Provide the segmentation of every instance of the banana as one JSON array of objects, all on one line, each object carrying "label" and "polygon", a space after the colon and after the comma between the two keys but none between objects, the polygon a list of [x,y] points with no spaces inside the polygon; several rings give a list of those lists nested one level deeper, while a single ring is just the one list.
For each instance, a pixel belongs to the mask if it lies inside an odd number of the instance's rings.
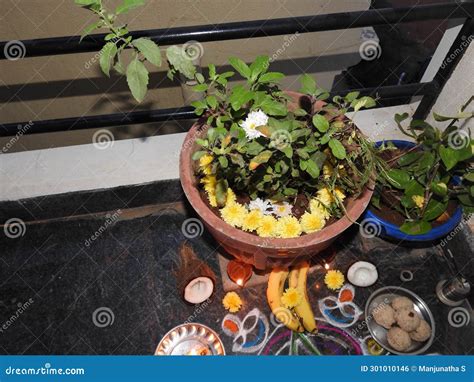
[{"label": "banana", "polygon": [[281,305],[281,297],[283,293],[286,279],[289,273],[289,271],[285,269],[275,269],[270,273],[267,290],[267,298],[270,308],[277,319],[290,329],[297,332],[303,332],[304,330],[299,321],[290,310]]},{"label": "banana", "polygon": [[305,261],[300,264],[296,267],[291,270],[289,280],[289,286],[298,290],[302,294],[303,298],[302,302],[294,308],[296,314],[300,317],[304,327],[308,332],[315,333],[317,332],[317,327],[313,312],[311,307],[307,293],[307,275],[309,268],[309,263]]}]

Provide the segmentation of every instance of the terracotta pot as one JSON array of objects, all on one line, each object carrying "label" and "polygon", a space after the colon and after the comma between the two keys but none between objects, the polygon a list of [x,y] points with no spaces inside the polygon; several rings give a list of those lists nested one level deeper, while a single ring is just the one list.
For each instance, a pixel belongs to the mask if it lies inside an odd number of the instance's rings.
[{"label": "terracotta pot", "polygon": [[[195,173],[196,165],[192,159],[192,154],[199,148],[194,139],[201,137],[205,133],[206,127],[200,122],[194,124],[188,133],[184,141],[180,156],[180,178],[183,189],[190,203],[214,238],[229,253],[241,261],[251,264],[259,270],[271,269],[278,266],[286,266],[297,259],[309,258],[328,248],[335,239],[355,221],[359,218],[368,205],[373,192],[373,189],[366,188],[358,198],[348,198],[346,205],[347,215],[317,232],[290,239],[276,238],[262,238],[229,225],[214,213],[202,199],[199,190],[199,183]],[[288,92],[300,106],[306,99],[300,93]],[[318,108],[325,104],[320,102],[315,106]]]}]

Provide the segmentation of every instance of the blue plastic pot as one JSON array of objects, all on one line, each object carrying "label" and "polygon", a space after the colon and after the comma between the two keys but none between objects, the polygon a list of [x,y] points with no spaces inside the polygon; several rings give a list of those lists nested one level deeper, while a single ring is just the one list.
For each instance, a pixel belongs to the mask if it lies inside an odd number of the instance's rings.
[{"label": "blue plastic pot", "polygon": [[[420,235],[409,235],[401,231],[398,226],[383,219],[376,215],[376,211],[368,208],[362,217],[364,224],[370,224],[377,232],[378,236],[399,240],[415,242],[427,242],[437,240],[446,236],[458,226],[462,219],[462,208],[458,207],[448,221],[434,228],[427,233]],[[390,140],[386,141],[380,141],[375,144],[377,148],[385,142],[392,142],[397,148],[404,149],[409,149],[415,146],[415,143],[401,140]],[[460,184],[460,179],[454,179],[454,183]]]}]

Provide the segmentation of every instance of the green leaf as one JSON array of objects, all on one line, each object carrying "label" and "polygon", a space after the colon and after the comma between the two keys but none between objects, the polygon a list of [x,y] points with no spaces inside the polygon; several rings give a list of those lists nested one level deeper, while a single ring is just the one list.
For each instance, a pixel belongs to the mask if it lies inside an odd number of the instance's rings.
[{"label": "green leaf", "polygon": [[278,82],[286,76],[282,73],[276,72],[269,72],[260,76],[258,82],[263,83],[273,83]]},{"label": "green leaf", "polygon": [[319,177],[320,173],[320,169],[317,165],[312,159],[308,159],[307,161],[306,159],[306,171],[311,177],[315,179]]},{"label": "green leaf", "polygon": [[473,113],[471,112],[462,112],[455,116],[443,116],[434,112],[433,113],[433,117],[436,121],[441,122],[447,121],[455,119],[462,119],[469,118],[473,116]]},{"label": "green leaf", "polygon": [[401,231],[407,234],[412,235],[421,235],[426,233],[430,231],[432,228],[431,224],[425,221],[416,221],[412,222],[405,222],[400,228]]},{"label": "green leaf", "polygon": [[437,195],[442,196],[446,196],[448,191],[447,185],[446,184],[442,182],[436,183],[433,182],[431,185],[431,190]]},{"label": "green leaf", "polygon": [[251,70],[249,66],[244,62],[238,58],[236,57],[229,57],[229,62],[234,69],[243,77],[246,79],[250,79],[251,74]]},{"label": "green leaf", "polygon": [[83,31],[80,40],[81,43],[83,39],[84,38],[88,35],[93,31],[101,27],[102,25],[102,21],[100,21],[87,26]]},{"label": "green leaf", "polygon": [[115,44],[111,42],[107,43],[107,45],[106,43],[100,52],[100,57],[99,61],[101,69],[102,69],[103,73],[109,77],[110,75],[110,70],[114,58],[117,53],[117,48]]},{"label": "green leaf", "polygon": [[250,79],[252,82],[256,80],[259,75],[267,70],[269,66],[269,56],[265,56],[261,55],[263,56],[258,56],[255,60],[250,66],[251,76],[250,74]]},{"label": "green leaf", "polygon": [[100,5],[101,0],[75,0],[75,4],[82,6]]},{"label": "green leaf", "polygon": [[273,154],[272,151],[266,150],[264,151],[263,151],[252,159],[250,162],[249,167],[250,170],[255,170],[260,164],[267,163]]},{"label": "green leaf", "polygon": [[216,68],[214,64],[209,64],[208,66],[209,72],[209,76],[211,80],[215,79],[216,75]]},{"label": "green leaf", "polygon": [[192,90],[196,92],[203,92],[207,90],[208,89],[208,85],[204,83],[205,84],[198,84],[192,87]]},{"label": "green leaf", "polygon": [[402,114],[395,114],[394,119],[397,123],[400,123],[408,118],[409,118],[409,114],[408,113],[404,113]]},{"label": "green leaf", "polygon": [[401,189],[403,189],[409,186],[410,176],[407,172],[399,169],[392,169],[388,171],[387,176],[387,180],[395,187]]},{"label": "green leaf", "polygon": [[133,40],[132,44],[137,48],[150,63],[158,67],[162,66],[161,65],[161,54],[160,49],[156,43],[151,40],[147,38],[140,38],[136,40]]},{"label": "green leaf", "polygon": [[374,107],[376,104],[375,100],[373,98],[366,96],[357,100],[357,99],[352,102],[351,105],[356,112],[363,108],[363,107],[368,108]]},{"label": "green leaf", "polygon": [[300,91],[300,92],[306,94],[314,95],[316,92],[317,88],[315,80],[309,75],[305,74],[300,77],[301,86]]},{"label": "green leaf", "polygon": [[119,14],[125,13],[132,9],[136,8],[145,4],[145,0],[124,0],[122,5],[118,6],[116,9],[116,13]]},{"label": "green leaf", "polygon": [[469,182],[474,182],[474,172],[471,172],[467,173],[463,175],[463,179],[468,181]]},{"label": "green leaf", "polygon": [[327,119],[323,116],[319,114],[317,114],[313,116],[312,120],[313,124],[320,132],[325,133],[329,128],[329,123]]},{"label": "green leaf", "polygon": [[262,110],[262,111],[269,115],[274,116],[285,116],[289,113],[287,107],[283,103],[269,99],[266,99],[260,106]]},{"label": "green leaf", "polygon": [[405,154],[398,160],[398,164],[402,167],[406,166],[418,161],[423,154],[422,152],[412,152],[410,153]]},{"label": "green leaf", "polygon": [[342,144],[341,142],[334,138],[330,139],[328,144],[334,156],[339,159],[343,159],[346,158],[346,152],[345,148]]},{"label": "green leaf", "polygon": [[[411,198],[412,196],[419,195],[424,195],[425,190],[423,186],[416,180],[412,179],[412,180],[405,181],[405,176],[401,174],[401,178],[398,178],[399,181],[404,182],[403,184],[404,192],[405,195]],[[399,184],[398,181],[397,184]]]},{"label": "green leaf", "polygon": [[183,48],[175,45],[167,48],[166,53],[167,58],[170,64],[179,72],[189,79],[193,79],[196,72],[196,69],[194,65],[187,55],[183,52]]},{"label": "green leaf", "polygon": [[439,145],[439,153],[442,160],[447,170],[449,170],[453,168],[458,162],[458,155],[456,150],[441,145],[440,147]]},{"label": "green leaf", "polygon": [[360,93],[361,92],[355,91],[347,94],[344,98],[347,102],[351,103],[352,102],[359,97]]},{"label": "green leaf", "polygon": [[126,74],[127,80],[128,85],[131,91],[134,98],[139,102],[143,100],[146,94],[149,80],[149,75],[148,71],[141,61],[136,56],[133,61],[131,61],[127,68]]},{"label": "green leaf", "polygon": [[228,161],[226,157],[224,156],[220,156],[219,155],[218,160],[222,168],[227,168],[228,166]]},{"label": "green leaf", "polygon": [[204,151],[200,150],[202,151],[197,151],[193,153],[192,158],[192,160],[197,160],[199,159],[207,153],[208,152]]},{"label": "green leaf", "polygon": [[425,211],[423,215],[423,219],[429,221],[436,219],[439,216],[444,212],[446,211],[448,205],[448,201],[442,202],[439,201],[433,198],[431,198],[426,207]]},{"label": "green leaf", "polygon": [[253,97],[253,93],[252,92],[247,90],[244,86],[240,85],[238,85],[233,88],[232,93],[229,98],[228,100],[231,105],[232,109],[236,111],[240,109],[243,105],[250,101]]},{"label": "green leaf", "polygon": [[227,182],[223,179],[221,179],[217,181],[216,186],[216,199],[218,207],[222,207],[225,205],[227,198],[227,191],[228,187]]},{"label": "green leaf", "polygon": [[211,95],[211,96],[206,97],[206,101],[209,106],[213,109],[217,108],[218,104],[216,97]]}]

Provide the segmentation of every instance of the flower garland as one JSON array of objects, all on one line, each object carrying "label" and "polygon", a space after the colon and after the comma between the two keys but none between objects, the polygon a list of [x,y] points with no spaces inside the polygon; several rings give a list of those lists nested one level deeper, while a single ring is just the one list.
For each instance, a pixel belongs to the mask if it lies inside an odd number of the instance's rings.
[{"label": "flower garland", "polygon": [[[337,197],[341,202],[345,199],[345,195],[340,189],[336,188],[333,195],[328,188],[323,188],[318,191],[315,197],[310,200],[309,209],[299,219],[292,215],[292,206],[286,202],[276,202],[258,198],[245,205],[237,202],[235,193],[228,187],[225,206],[219,210],[222,219],[230,225],[248,232],[255,232],[259,237],[282,238],[292,238],[319,231],[323,228],[330,217],[329,207],[335,203]],[[213,207],[217,207],[216,194],[216,178],[211,171],[212,155],[206,154],[200,158],[199,163],[200,170],[204,176],[201,180],[208,198],[209,204]]]}]

